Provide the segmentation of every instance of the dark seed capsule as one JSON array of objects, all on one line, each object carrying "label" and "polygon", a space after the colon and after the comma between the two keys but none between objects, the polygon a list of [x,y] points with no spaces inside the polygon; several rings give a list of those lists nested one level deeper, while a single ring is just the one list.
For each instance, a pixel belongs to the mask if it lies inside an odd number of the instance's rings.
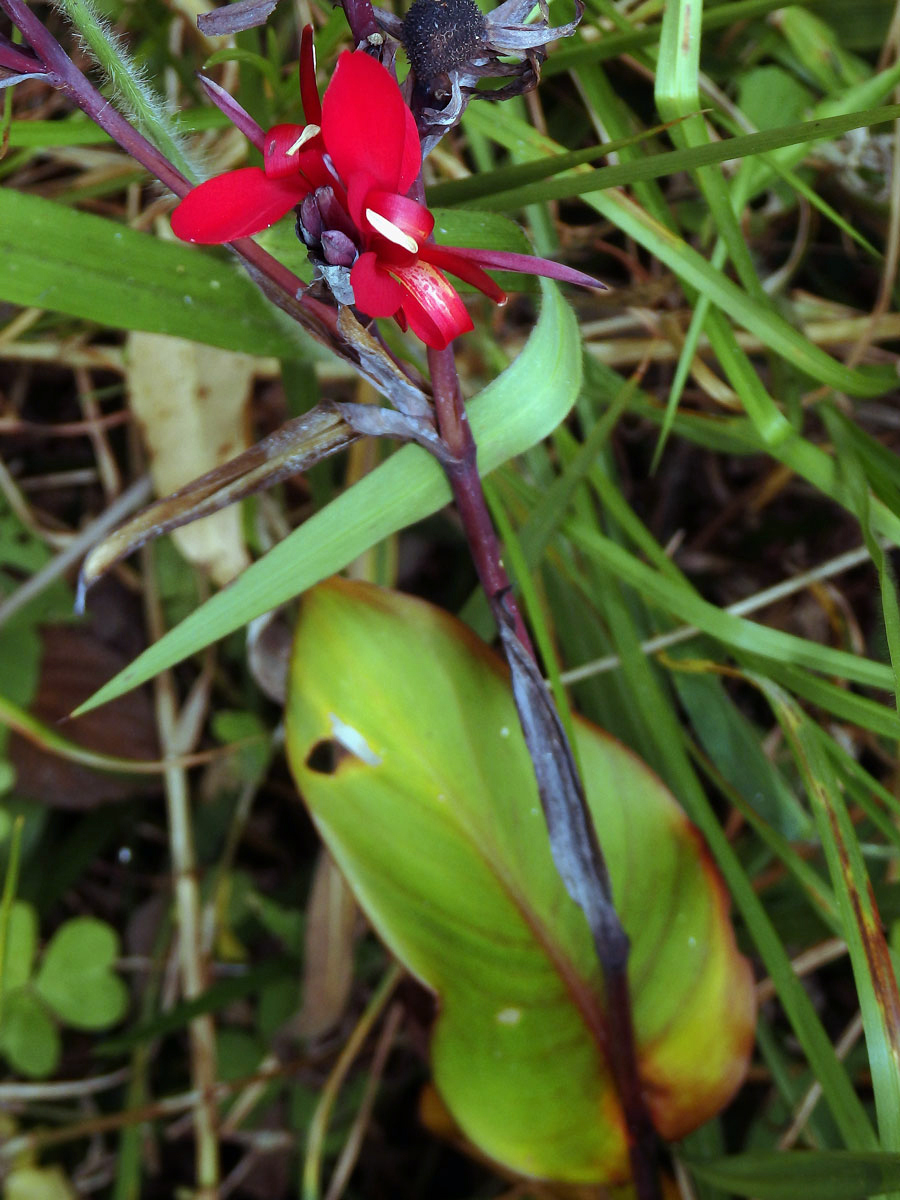
[{"label": "dark seed capsule", "polygon": [[419,79],[426,80],[445,74],[475,57],[486,38],[485,18],[473,0],[416,0],[403,20],[403,42],[412,68]]}]

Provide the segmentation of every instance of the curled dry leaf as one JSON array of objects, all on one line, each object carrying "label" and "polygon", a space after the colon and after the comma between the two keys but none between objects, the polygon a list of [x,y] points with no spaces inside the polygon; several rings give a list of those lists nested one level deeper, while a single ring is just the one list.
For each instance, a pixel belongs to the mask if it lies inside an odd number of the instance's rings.
[{"label": "curled dry leaf", "polygon": [[[253,358],[159,334],[133,333],[128,340],[127,377],[131,408],[141,428],[150,459],[151,474],[158,495],[166,495],[199,475],[224,463],[249,446],[249,405],[254,369]],[[227,583],[249,564],[239,512],[233,509],[211,515],[174,534],[177,546],[188,561],[208,573],[217,584]]]},{"label": "curled dry leaf", "polygon": [[354,934],[358,912],[352,893],[327,849],[322,848],[317,860],[307,910],[307,922],[304,941],[302,1006],[293,1029],[299,1037],[320,1038],[337,1025],[344,1013],[353,983],[353,956]]},{"label": "curled dry leaf", "polygon": [[197,26],[205,36],[215,36],[228,35],[263,25],[276,7],[277,0],[236,0],[231,3],[207,13],[201,13],[197,18]]}]

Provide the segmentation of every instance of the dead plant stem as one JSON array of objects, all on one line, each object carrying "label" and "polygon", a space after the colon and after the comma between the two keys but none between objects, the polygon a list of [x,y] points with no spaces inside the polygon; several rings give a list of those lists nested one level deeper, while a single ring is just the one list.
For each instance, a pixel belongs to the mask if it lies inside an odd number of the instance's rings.
[{"label": "dead plant stem", "polygon": [[[181,765],[167,766],[164,776],[178,946],[178,956],[183,998],[189,1002],[201,996],[207,985],[207,973],[202,944],[202,920],[187,773]],[[215,1025],[211,1015],[205,1014],[192,1019],[189,1025],[191,1080],[198,1099],[194,1105],[195,1159],[197,1200],[215,1200],[218,1195],[219,1159],[217,1130]],[[187,751],[179,735],[179,717],[172,674],[166,670],[154,680],[154,700],[162,754],[166,758],[175,757]],[[149,631],[154,640],[162,636],[164,628],[160,599],[155,585],[150,552],[144,551],[143,556],[147,586],[145,595]]]}]

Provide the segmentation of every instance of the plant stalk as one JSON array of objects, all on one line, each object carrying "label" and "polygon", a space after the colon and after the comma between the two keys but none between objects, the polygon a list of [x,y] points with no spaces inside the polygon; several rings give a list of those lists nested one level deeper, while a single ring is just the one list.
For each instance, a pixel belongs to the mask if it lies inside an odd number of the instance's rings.
[{"label": "plant stalk", "polygon": [[[533,666],[534,652],[502,562],[499,542],[488,510],[476,464],[477,449],[464,406],[452,346],[442,351],[429,350],[428,357],[438,429],[451,455],[444,465],[478,575],[499,629],[513,677],[513,690],[522,729],[534,767],[556,862],[569,893],[585,911],[605,984],[606,1037],[605,1052],[625,1117],[630,1163],[637,1200],[662,1200],[656,1162],[657,1137],[644,1100],[638,1066],[627,974],[629,943],[613,904],[608,874],[571,751],[540,673],[533,668],[524,679],[519,654],[510,653],[510,628]],[[557,780],[574,780],[564,794],[547,797]],[[558,760],[555,770],[539,765],[550,753]],[[575,857],[568,850],[572,837],[582,843]],[[573,820],[569,805],[574,802],[578,809]]]},{"label": "plant stalk", "polygon": [[[203,947],[201,902],[187,771],[173,761],[164,774],[171,873],[177,932],[177,947],[182,997],[188,1003],[198,999],[208,987],[207,956]],[[188,1025],[191,1081],[197,1096],[193,1111],[195,1147],[196,1200],[216,1200],[219,1194],[220,1169],[219,1159],[216,1053],[216,1030],[213,1017],[207,1013],[192,1017]],[[167,670],[154,681],[155,714],[163,757],[173,760],[189,747],[182,746],[172,673]],[[147,590],[145,609],[151,634],[158,639],[165,629],[150,554],[146,550],[143,556],[145,569],[152,580]]]},{"label": "plant stalk", "polygon": [[428,350],[428,356],[438,429],[452,459],[444,465],[480,581],[493,611],[496,604],[501,603],[514,622],[516,635],[531,657],[535,655],[530,640],[512,594],[511,583],[502,561],[499,542],[487,507],[477,468],[477,449],[462,399],[452,346],[442,351]]},{"label": "plant stalk", "polygon": [[353,39],[358,47],[372,39],[372,43],[383,37],[375,17],[371,0],[342,0],[342,5]]},{"label": "plant stalk", "polygon": [[[608,1036],[605,1050],[625,1116],[635,1191],[639,1200],[660,1200],[659,1180],[655,1167],[656,1136],[643,1099],[636,1054],[627,973],[628,941],[614,908],[606,870],[569,745],[535,661],[534,651],[514,598],[478,473],[477,449],[462,399],[452,348],[428,351],[438,429],[448,455],[442,460],[480,580],[501,633],[512,674],[515,699],[548,823],[554,858],[567,889],[587,916],[605,982]],[[0,8],[20,31],[46,71],[45,81],[62,91],[127,152],[180,198],[193,184],[94,88],[23,0],[0,0]],[[340,330],[335,309],[303,294],[303,282],[249,238],[231,244],[266,295],[336,353],[357,366]],[[211,1030],[199,1021],[192,1029],[202,1099],[198,1106],[198,1180],[208,1195],[215,1191],[217,1176],[215,1119],[208,1105],[214,1083]],[[175,863],[182,914],[190,914],[181,931],[186,994],[195,995],[202,985],[196,939],[196,898],[190,891],[190,854]],[[343,0],[346,16],[357,45],[380,35],[370,0]],[[184,805],[175,805],[176,825],[185,832]],[[29,58],[29,74],[38,74]]]}]

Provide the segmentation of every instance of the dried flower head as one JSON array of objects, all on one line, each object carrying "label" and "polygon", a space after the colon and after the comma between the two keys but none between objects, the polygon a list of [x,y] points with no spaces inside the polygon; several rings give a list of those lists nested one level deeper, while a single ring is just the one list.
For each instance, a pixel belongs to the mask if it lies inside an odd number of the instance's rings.
[{"label": "dried flower head", "polygon": [[[546,0],[539,0],[540,19],[525,23],[534,7],[534,0],[507,0],[485,17],[472,0],[416,0],[403,20],[382,9],[375,10],[380,27],[403,44],[413,72],[407,91],[426,155],[447,131],[458,122],[471,97],[498,100],[531,90],[538,82],[549,42],[573,34],[585,9],[581,0],[575,0],[576,12],[572,22],[551,28]],[[499,89],[478,91],[479,80],[488,78],[509,79],[508,83]]]},{"label": "dried flower head", "polygon": [[430,80],[462,66],[483,49],[487,36],[486,19],[473,0],[415,0],[402,22],[402,39],[411,67],[419,80]]}]

